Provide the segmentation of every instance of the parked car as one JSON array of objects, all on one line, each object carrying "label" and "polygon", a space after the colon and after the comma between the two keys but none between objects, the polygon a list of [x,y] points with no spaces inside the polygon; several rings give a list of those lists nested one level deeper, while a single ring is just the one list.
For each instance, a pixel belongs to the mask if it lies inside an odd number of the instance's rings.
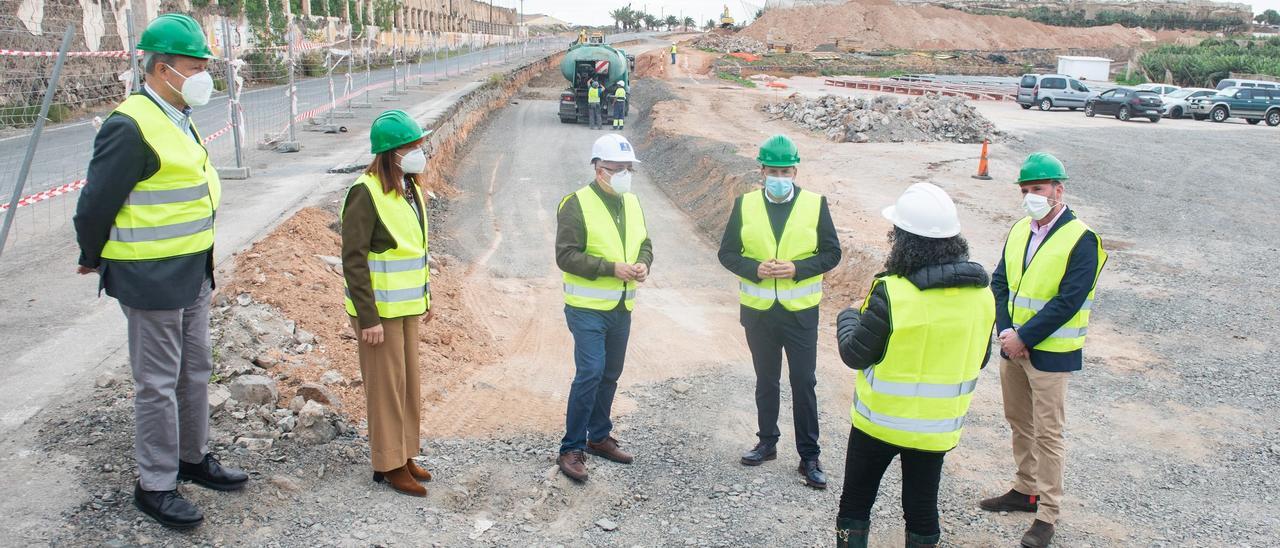
[{"label": "parked car", "polygon": [[1051,74],[1025,74],[1020,81],[1017,98],[1017,102],[1024,109],[1029,109],[1033,106],[1037,106],[1041,111],[1047,111],[1055,107],[1066,108],[1073,111],[1084,106],[1088,99],[1096,94],[1078,80],[1065,75]]},{"label": "parked car", "polygon": [[1162,110],[1164,116],[1169,118],[1178,119],[1191,114],[1189,103],[1193,99],[1215,95],[1218,90],[1203,88],[1181,88],[1163,97],[1162,98],[1163,105]]},{"label": "parked car", "polygon": [[1158,95],[1150,91],[1143,91],[1127,88],[1117,88],[1106,91],[1087,101],[1084,112],[1086,116],[1092,117],[1097,114],[1114,115],[1118,120],[1127,121],[1135,117],[1146,117],[1153,123],[1158,123],[1162,116],[1162,103]]},{"label": "parked car", "polygon": [[1166,96],[1182,88],[1178,86],[1163,84],[1153,84],[1149,83],[1136,86],[1133,89],[1140,91],[1150,91],[1155,93],[1160,96],[1161,100],[1164,101]]},{"label": "parked car", "polygon": [[1256,124],[1265,120],[1269,126],[1280,126],[1280,89],[1274,89],[1239,87],[1231,87],[1219,91],[1216,95],[1194,99],[1190,104],[1192,115],[1199,120],[1207,118],[1217,122],[1222,122],[1233,117],[1245,119],[1249,124]]},{"label": "parked car", "polygon": [[1241,87],[1271,89],[1280,89],[1280,83],[1267,81],[1240,79],[1230,78],[1232,79],[1224,79],[1218,82],[1215,89],[1224,90],[1231,87]]}]

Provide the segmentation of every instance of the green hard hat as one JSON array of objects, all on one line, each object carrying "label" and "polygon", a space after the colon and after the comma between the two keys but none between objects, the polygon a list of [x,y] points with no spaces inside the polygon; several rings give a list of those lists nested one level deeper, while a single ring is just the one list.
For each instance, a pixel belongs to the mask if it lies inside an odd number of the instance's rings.
[{"label": "green hard hat", "polygon": [[425,132],[417,122],[405,112],[397,109],[383,112],[373,121],[370,133],[371,152],[376,154],[392,150],[426,137],[431,132]]},{"label": "green hard hat", "polygon": [[203,59],[208,59],[213,57],[200,25],[188,15],[176,13],[159,15],[144,30],[137,46],[138,50],[167,54],[173,54]]},{"label": "green hard hat", "polygon": [[1030,155],[1022,165],[1017,183],[1019,184],[1036,181],[1051,180],[1061,181],[1069,178],[1062,162],[1052,155],[1045,152],[1037,152]]},{"label": "green hard hat", "polygon": [[760,147],[757,159],[762,165],[772,167],[789,167],[797,165],[800,161],[797,147],[791,139],[784,135],[775,135],[766,140]]}]

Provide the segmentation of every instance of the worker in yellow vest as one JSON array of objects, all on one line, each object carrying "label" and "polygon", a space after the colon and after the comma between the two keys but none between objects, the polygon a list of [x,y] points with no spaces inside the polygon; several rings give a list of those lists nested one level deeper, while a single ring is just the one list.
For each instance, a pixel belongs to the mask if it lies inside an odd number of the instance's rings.
[{"label": "worker in yellow vest", "polygon": [[838,318],[837,344],[843,361],[857,372],[843,487],[837,520],[837,547],[867,548],[871,509],[876,499],[881,478],[896,455],[902,466],[902,504],[907,548],[938,546],[940,529],[937,500],[944,456],[958,444],[980,370],[989,358],[996,307],[984,266],[968,261],[968,244],[960,234],[960,225],[954,203],[942,189],[926,182],[911,185],[882,215],[894,224],[884,271],[876,277],[860,308],[844,310]]},{"label": "worker in yellow vest", "polygon": [[419,454],[420,404],[419,323],[432,320],[429,265],[428,214],[422,188],[427,157],[421,146],[428,134],[403,110],[389,110],[376,117],[370,131],[371,152],[376,155],[363,174],[349,187],[341,213],[342,259],[345,287],[345,308],[357,337],[359,362],[367,406],[368,429],[374,482],[386,482],[396,491],[413,496],[426,496],[426,489],[417,482],[430,480],[432,475],[413,460]]},{"label": "worker in yellow vest", "polygon": [[624,125],[626,110],[627,94],[626,81],[619,81],[614,92],[612,108],[613,129],[619,131],[624,130]]},{"label": "worker in yellow vest", "polygon": [[618,440],[612,436],[611,408],[624,363],[638,285],[647,280],[654,255],[639,200],[631,191],[633,169],[639,162],[630,143],[621,135],[609,134],[598,138],[592,147],[593,182],[562,199],[557,213],[556,262],[562,271],[566,321],[574,339],[575,376],[568,396],[565,431],[557,460],[560,471],[579,483],[588,480],[585,452],[622,464],[630,464],[634,457],[620,449]]},{"label": "worker in yellow vest", "polygon": [[671,62],[672,66],[676,64],[677,49],[677,45],[673,42],[670,48]]},{"label": "worker in yellow vest", "polygon": [[786,352],[792,393],[796,448],[800,457],[799,472],[808,486],[823,490],[828,482],[820,463],[818,409],[816,393],[817,333],[823,274],[839,264],[842,249],[824,196],[795,186],[800,158],[795,143],[784,135],[775,135],[761,145],[758,156],[765,187],[740,196],[734,203],[718,254],[721,264],[739,277],[740,317],[752,356],[756,378],[755,398],[758,416],[758,443],[739,460],[745,466],[755,466],[776,458],[782,356]]},{"label": "worker in yellow vest", "polygon": [[202,511],[175,491],[179,478],[222,491],[241,490],[249,479],[244,472],[222,466],[208,449],[208,413],[207,388],[212,369],[209,330],[210,298],[215,285],[213,278],[214,219],[221,193],[220,181],[191,117],[192,108],[208,104],[214,83],[206,68],[212,56],[198,22],[183,14],[163,14],[149,23],[136,48],[144,52],[145,85],[110,113],[97,135],[84,189],[78,201],[74,222],[80,250],[78,273],[100,275],[99,287],[118,300],[128,321],[128,346],[135,391],[135,453],[140,477],[134,489],[134,504],[145,514],[171,528],[192,528],[203,521]]},{"label": "worker in yellow vest", "polygon": [[589,120],[589,129],[602,129],[602,118],[603,114],[601,98],[604,91],[603,87],[598,81],[593,78],[588,82],[587,97]]},{"label": "worker in yellow vest", "polygon": [[1002,257],[991,278],[997,306],[996,328],[1001,347],[1001,378],[1005,416],[1011,426],[1013,455],[1017,469],[1011,491],[979,502],[982,509],[997,512],[1033,512],[1036,518],[1022,538],[1023,547],[1038,548],[1048,546],[1054,535],[1063,490],[1065,403],[1070,372],[1082,369],[1082,354],[1097,282],[1107,258],[1099,237],[1065,204],[1063,182],[1069,178],[1061,161],[1046,152],[1030,154],[1022,166],[1018,180],[1027,216],[1015,223],[1007,238]]}]

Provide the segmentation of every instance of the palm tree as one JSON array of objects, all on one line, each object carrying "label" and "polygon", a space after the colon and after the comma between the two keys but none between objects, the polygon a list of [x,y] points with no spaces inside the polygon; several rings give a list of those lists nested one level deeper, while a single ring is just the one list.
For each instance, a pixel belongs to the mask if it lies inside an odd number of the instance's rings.
[{"label": "palm tree", "polygon": [[673,15],[668,15],[663,22],[666,26],[668,31],[672,31],[676,26],[680,25],[680,19]]},{"label": "palm tree", "polygon": [[711,30],[716,28],[717,24],[715,20],[710,19],[703,25],[704,30]]},{"label": "palm tree", "polygon": [[685,31],[687,32],[689,27],[692,27],[696,29],[697,25],[695,20],[691,17],[687,15],[682,23]]}]

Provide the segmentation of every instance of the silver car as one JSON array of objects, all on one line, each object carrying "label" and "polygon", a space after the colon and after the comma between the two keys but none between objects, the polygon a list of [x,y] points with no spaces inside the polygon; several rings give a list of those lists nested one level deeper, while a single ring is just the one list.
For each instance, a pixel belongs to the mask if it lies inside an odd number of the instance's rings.
[{"label": "silver car", "polygon": [[1163,97],[1163,113],[1164,117],[1175,119],[1179,119],[1191,114],[1190,103],[1195,99],[1202,97],[1209,97],[1216,94],[1217,90],[1205,88],[1182,88],[1168,94]]},{"label": "silver car", "polygon": [[1017,97],[1017,102],[1024,109],[1029,109],[1033,106],[1037,106],[1041,111],[1047,111],[1055,107],[1073,110],[1084,107],[1085,103],[1092,97],[1098,95],[1081,82],[1068,76],[1056,74],[1026,74],[1020,79]]}]

